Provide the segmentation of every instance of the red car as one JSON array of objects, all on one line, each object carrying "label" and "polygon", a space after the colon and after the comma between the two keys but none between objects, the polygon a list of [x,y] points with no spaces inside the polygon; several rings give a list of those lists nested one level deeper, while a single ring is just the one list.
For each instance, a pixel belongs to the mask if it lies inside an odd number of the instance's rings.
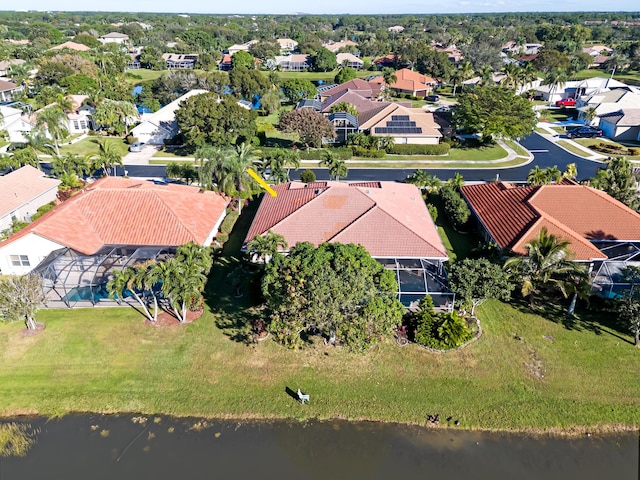
[{"label": "red car", "polygon": [[556,107],[575,107],[576,105],[576,100],[573,98],[567,98],[559,100],[556,103]]}]

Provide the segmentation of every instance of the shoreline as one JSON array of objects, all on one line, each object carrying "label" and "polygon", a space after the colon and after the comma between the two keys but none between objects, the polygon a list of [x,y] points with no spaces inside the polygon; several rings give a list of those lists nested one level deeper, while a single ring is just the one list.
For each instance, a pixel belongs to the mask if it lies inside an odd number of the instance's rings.
[{"label": "shoreline", "polygon": [[516,435],[537,438],[576,438],[584,436],[609,436],[635,432],[640,434],[640,426],[621,424],[606,424],[595,426],[576,425],[565,428],[556,427],[536,428],[489,428],[461,426],[454,426],[445,421],[437,425],[429,423],[425,418],[425,423],[413,422],[402,422],[390,420],[379,420],[362,417],[358,418],[348,418],[340,416],[327,418],[317,417],[289,417],[257,415],[253,416],[226,414],[209,416],[205,415],[179,415],[163,413],[137,412],[119,412],[72,411],[59,414],[47,415],[35,412],[10,414],[0,413],[0,422],[12,421],[22,422],[31,418],[43,418],[49,420],[60,419],[71,416],[84,416],[88,417],[94,415],[104,416],[155,417],[165,417],[177,420],[205,420],[211,422],[233,422],[241,424],[250,423],[265,423],[283,422],[297,424],[313,421],[324,423],[339,422],[346,422],[352,424],[362,423],[422,428],[426,431],[448,431],[465,433],[500,434]]}]

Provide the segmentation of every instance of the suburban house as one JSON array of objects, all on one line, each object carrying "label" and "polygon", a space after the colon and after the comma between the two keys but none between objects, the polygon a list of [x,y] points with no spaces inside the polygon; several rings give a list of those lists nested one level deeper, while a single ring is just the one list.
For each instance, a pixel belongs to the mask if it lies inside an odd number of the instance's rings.
[{"label": "suburban house", "polygon": [[604,192],[566,180],[560,184],[536,186],[517,186],[503,182],[462,186],[461,191],[477,220],[486,240],[494,242],[498,248],[518,254],[526,254],[525,244],[537,236],[543,226],[550,233],[570,242],[569,247],[573,260],[589,265],[592,276],[592,290],[607,298],[616,297],[624,287],[621,283],[620,272],[629,262],[639,262],[640,254],[640,215]]},{"label": "suburban house", "polygon": [[8,106],[0,105],[0,130],[6,131],[11,142],[21,143],[26,141],[25,135],[31,132],[33,126],[29,121],[27,116],[23,114],[22,110]]},{"label": "suburban house", "polygon": [[588,96],[583,96],[577,99],[577,108],[580,112],[582,117],[593,108],[596,116],[591,123],[598,124],[605,115],[626,110],[640,109],[640,88],[634,87],[620,88],[606,89],[603,91],[599,91]]},{"label": "suburban house", "polygon": [[16,83],[3,80],[0,80],[0,102],[9,102],[13,100],[14,95],[23,90],[23,86],[14,84]]},{"label": "suburban house", "polygon": [[107,298],[105,287],[113,269],[121,269],[128,265],[155,259],[160,255],[170,254],[176,247],[191,241],[206,246],[211,244],[225,215],[228,199],[219,193],[201,190],[197,187],[172,184],[160,184],[143,180],[118,177],[107,177],[93,183],[81,193],[61,204],[0,244],[0,268],[3,274],[22,274],[33,271],[43,277],[49,305],[72,306],[77,302],[89,300],[93,303]]},{"label": "suburban house", "polygon": [[387,268],[394,271],[399,284],[399,299],[406,307],[414,304],[427,294],[431,295],[435,305],[441,308],[453,307],[453,295],[447,290],[443,263],[449,259],[419,190],[414,185],[391,182],[365,182],[361,183],[317,182],[306,184],[297,181],[273,186],[278,196],[264,195],[244,243],[244,250],[254,237],[272,232],[284,236],[289,246],[293,246],[299,242],[309,242],[316,246],[325,242],[335,242],[362,245],[377,260]]},{"label": "suburban house", "polygon": [[68,123],[67,129],[70,134],[85,133],[91,130],[95,129],[92,118],[92,116],[95,112],[95,108],[88,104],[84,103],[90,97],[87,95],[69,95],[68,97],[72,103],[72,111],[67,113]]},{"label": "suburban house", "polygon": [[276,66],[280,68],[281,71],[304,71],[309,69],[311,64],[310,56],[306,54],[291,54],[293,55],[281,56],[275,56],[274,58]]},{"label": "suburban house", "polygon": [[222,71],[230,71],[232,68],[232,55],[227,53],[225,55],[224,53],[222,58],[218,64],[218,69]]},{"label": "suburban house", "polygon": [[344,41],[323,43],[322,46],[327,49],[333,53],[338,53],[342,49],[352,47],[356,47],[357,43],[353,41],[349,40],[342,40]]},{"label": "suburban house", "polygon": [[610,139],[618,141],[640,141],[640,108],[624,108],[618,111],[607,113],[599,116],[600,120],[599,127],[603,130],[603,134]]},{"label": "suburban house", "polygon": [[[42,206],[56,200],[57,193],[60,180],[45,177],[44,173],[40,170],[31,166],[27,165],[0,177],[0,233],[10,228],[14,220],[30,222],[33,214]],[[22,263],[19,258],[11,258],[12,265]]]},{"label": "suburban house", "polygon": [[190,91],[162,108],[154,113],[142,116],[141,123],[132,129],[132,135],[138,138],[140,142],[157,145],[163,145],[165,140],[169,140],[176,136],[178,132],[178,125],[175,116],[175,111],[179,108],[182,101],[192,96],[207,93],[207,90],[196,90]]},{"label": "suburban house", "polygon": [[387,31],[393,34],[398,33],[402,33],[405,29],[405,27],[398,25],[394,26],[392,26],[387,28]]},{"label": "suburban house", "polygon": [[281,55],[285,55],[292,54],[298,46],[298,42],[289,38],[280,38],[276,40],[280,47],[280,51]]},{"label": "suburban house", "polygon": [[242,44],[236,44],[229,47],[226,51],[229,55],[233,55],[235,53],[239,51],[248,51],[252,45],[258,43],[258,40],[252,40]]},{"label": "suburban house", "polygon": [[390,54],[385,56],[377,58],[373,62],[377,69],[381,70],[385,68],[393,68],[394,70],[399,66],[404,64],[407,62],[403,62],[402,57],[399,55]]},{"label": "suburban house", "polygon": [[10,59],[6,60],[0,61],[0,77],[7,77],[11,71],[13,66],[18,66],[22,65],[26,63],[26,61],[22,59]]},{"label": "suburban house", "polygon": [[116,43],[121,45],[125,44],[129,42],[129,36],[125,34],[116,32],[110,32],[110,33],[97,37],[99,41],[104,44],[111,43]]},{"label": "suburban house", "polygon": [[409,108],[395,103],[391,103],[363,113],[358,116],[359,130],[374,136],[384,137],[389,136],[393,138],[395,144],[438,144],[442,136],[439,124],[435,122],[433,114],[420,108]]},{"label": "suburban house", "polygon": [[319,90],[318,93],[321,101],[323,101],[330,97],[345,91],[349,90],[358,94],[368,99],[376,99],[380,97],[382,88],[382,84],[375,82],[369,82],[359,78],[355,78],[341,84],[333,86],[330,88]]},{"label": "suburban house", "polygon": [[390,89],[399,94],[409,94],[413,96],[419,96],[423,97],[430,94],[438,83],[436,79],[421,74],[405,68],[395,71],[396,81],[389,86]]},{"label": "suburban house", "polygon": [[48,50],[60,50],[67,49],[82,52],[90,51],[91,48],[83,44],[77,43],[72,41],[68,41],[50,48]]},{"label": "suburban house", "polygon": [[361,69],[365,63],[360,58],[355,55],[351,53],[338,53],[336,56],[338,66],[354,68],[355,69]]},{"label": "suburban house", "polygon": [[195,68],[198,58],[198,54],[182,54],[166,53],[161,56],[166,63],[166,68],[170,70],[178,69],[180,70],[187,69],[191,69]]},{"label": "suburban house", "polygon": [[557,85],[544,84],[536,88],[536,95],[545,101],[554,102],[561,99],[568,98],[578,98],[582,96],[589,96],[617,88],[624,88],[629,89],[630,87],[623,83],[614,79],[607,77],[594,77],[589,79],[570,81]]}]

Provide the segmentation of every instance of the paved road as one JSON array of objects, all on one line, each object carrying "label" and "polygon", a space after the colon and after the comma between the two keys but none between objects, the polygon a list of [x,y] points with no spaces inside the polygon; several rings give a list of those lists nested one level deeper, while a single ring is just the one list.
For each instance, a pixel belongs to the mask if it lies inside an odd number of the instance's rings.
[{"label": "paved road", "polygon": [[[426,169],[441,179],[448,179],[456,172],[460,172],[466,181],[488,181],[495,180],[498,175],[500,180],[519,182],[525,182],[530,170],[537,165],[544,169],[556,165],[560,170],[564,170],[569,163],[576,163],[580,180],[593,177],[600,163],[588,160],[572,154],[539,135],[535,133],[519,141],[522,145],[533,153],[535,159],[530,163],[520,167],[511,168],[467,169]],[[374,169],[352,168],[349,172],[347,180],[354,181],[368,181],[375,180],[402,181],[416,169]],[[165,167],[161,165],[126,165],[128,176],[146,178],[165,178]],[[316,174],[318,180],[329,180],[327,169],[312,169]],[[298,180],[300,171],[291,170],[291,176],[292,180]],[[118,166],[117,175],[124,175],[124,170]]]}]

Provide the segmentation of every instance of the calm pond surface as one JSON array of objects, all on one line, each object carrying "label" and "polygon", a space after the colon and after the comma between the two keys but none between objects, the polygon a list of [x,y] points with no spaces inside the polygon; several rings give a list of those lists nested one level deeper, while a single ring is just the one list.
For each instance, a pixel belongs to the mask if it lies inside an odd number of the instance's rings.
[{"label": "calm pond surface", "polygon": [[339,421],[294,423],[284,422],[254,423],[149,417],[144,421],[132,416],[69,416],[58,420],[34,419],[20,421],[38,429],[36,443],[25,457],[0,458],[0,480],[63,479],[67,480],[134,479],[150,479],[154,480],[250,478],[303,479],[379,479],[402,478],[536,479],[638,479],[640,442],[637,434],[570,438],[534,438],[520,435],[492,434],[370,423],[352,423]]}]

